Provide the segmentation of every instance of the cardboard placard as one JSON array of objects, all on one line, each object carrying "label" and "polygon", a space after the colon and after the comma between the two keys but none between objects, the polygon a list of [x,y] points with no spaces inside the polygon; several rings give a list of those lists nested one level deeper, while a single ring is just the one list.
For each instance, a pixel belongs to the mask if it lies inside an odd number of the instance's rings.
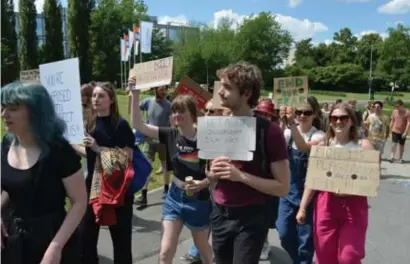
[{"label": "cardboard placard", "polygon": [[198,109],[202,109],[205,108],[206,103],[210,100],[212,96],[211,95],[208,91],[201,88],[198,84],[188,77],[184,76],[180,81],[178,86],[173,95],[172,98],[174,98],[178,95],[187,94],[191,95],[196,99],[197,107]]},{"label": "cardboard placard", "polygon": [[380,182],[380,155],[379,151],[373,150],[368,150],[360,148],[351,149],[351,148],[330,147],[318,146],[312,146],[309,159],[306,182],[306,188],[323,191],[333,192],[338,194],[355,195],[373,197],[377,196],[377,192]]},{"label": "cardboard placard", "polygon": [[252,117],[214,116],[206,116],[198,118],[197,135],[197,145],[199,150],[198,154],[201,159],[215,159],[216,157],[225,156],[233,160],[240,160],[249,161],[253,159],[253,151],[255,150],[256,142],[256,118]]},{"label": "cardboard placard", "polygon": [[173,56],[165,58],[151,61],[135,64],[133,69],[130,72],[131,75],[136,77],[136,84],[134,89],[138,90],[143,89],[148,89],[168,85],[172,82],[173,60]]},{"label": "cardboard placard", "polygon": [[308,95],[308,76],[296,76],[294,77],[278,78],[274,78],[273,99],[278,107],[282,106],[286,106],[295,107],[306,104],[306,102]]},{"label": "cardboard placard", "polygon": [[82,102],[80,88],[80,83],[79,60],[78,58],[69,59],[40,65],[40,76],[42,85],[46,88],[52,98],[55,105],[55,109],[59,117],[63,119],[67,126],[67,130],[65,136],[72,144],[82,144],[84,136],[84,125],[82,107]]},{"label": "cardboard placard", "polygon": [[33,70],[28,70],[20,71],[20,81],[23,82],[40,82],[40,73],[39,69],[31,69]]}]

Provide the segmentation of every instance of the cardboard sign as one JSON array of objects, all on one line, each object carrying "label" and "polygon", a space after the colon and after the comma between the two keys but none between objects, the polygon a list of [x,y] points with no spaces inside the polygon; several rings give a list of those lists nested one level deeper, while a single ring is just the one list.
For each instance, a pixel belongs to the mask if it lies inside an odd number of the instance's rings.
[{"label": "cardboard sign", "polygon": [[20,81],[23,82],[40,82],[40,73],[39,69],[32,69],[34,70],[30,70],[20,71]]},{"label": "cardboard sign", "polygon": [[307,76],[295,76],[297,77],[278,78],[274,78],[274,83],[273,98],[275,102],[278,107],[282,106],[286,106],[295,107],[305,104],[308,96],[308,80]]},{"label": "cardboard sign", "polygon": [[82,144],[84,136],[84,128],[82,112],[82,105],[80,89],[80,83],[79,62],[78,58],[74,58],[40,65],[40,76],[42,85],[47,89],[52,98],[55,105],[55,109],[60,118],[64,120],[67,126],[66,137],[69,142],[73,144]]},{"label": "cardboard sign", "polygon": [[215,159],[216,157],[225,156],[233,160],[240,160],[249,161],[253,159],[253,152],[256,146],[256,118],[253,117],[209,116],[198,118],[197,134],[198,138],[197,142],[199,151],[198,154],[200,159]]},{"label": "cardboard sign", "polygon": [[213,96],[211,100],[213,108],[215,109],[219,109],[223,108],[221,104],[221,100],[219,94],[218,94],[220,87],[221,84],[220,81],[215,81],[214,84],[213,92]]},{"label": "cardboard sign", "polygon": [[373,150],[367,150],[359,148],[355,149],[332,147],[316,146],[312,146],[309,159],[306,182],[306,188],[310,188],[315,190],[326,191],[341,194],[375,197],[380,183],[380,156],[379,151]]},{"label": "cardboard sign", "polygon": [[168,85],[171,83],[172,79],[173,61],[173,56],[165,58],[136,64],[134,64],[134,67],[130,73],[131,74],[136,77],[136,84],[134,89],[138,90],[142,89],[146,89]]},{"label": "cardboard sign", "polygon": [[198,84],[188,77],[184,76],[180,81],[179,84],[172,97],[174,98],[178,95],[187,94],[191,95],[196,99],[197,107],[198,109],[202,109],[205,108],[206,103],[211,99],[211,95],[208,91],[201,88]]}]

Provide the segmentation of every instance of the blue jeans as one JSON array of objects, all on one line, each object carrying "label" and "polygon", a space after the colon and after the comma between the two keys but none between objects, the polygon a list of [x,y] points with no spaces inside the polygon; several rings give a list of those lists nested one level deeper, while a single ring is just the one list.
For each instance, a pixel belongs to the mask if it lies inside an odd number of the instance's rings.
[{"label": "blue jeans", "polygon": [[314,245],[312,233],[313,231],[313,206],[309,206],[307,209],[306,214],[305,224],[301,225],[296,222],[296,217],[299,207],[291,203],[285,199],[281,198],[279,205],[279,212],[277,222],[276,224],[282,246],[288,253],[292,259],[294,264],[310,264],[313,262],[314,250]]},{"label": "blue jeans", "polygon": [[168,191],[167,196],[164,202],[163,209],[163,213],[162,220],[174,221],[179,220],[183,221],[185,226],[192,231],[203,231],[209,229],[210,219],[210,215],[212,208],[211,203],[209,199],[205,200],[198,200],[198,193],[191,196],[187,196],[184,190],[179,188],[173,183]]}]

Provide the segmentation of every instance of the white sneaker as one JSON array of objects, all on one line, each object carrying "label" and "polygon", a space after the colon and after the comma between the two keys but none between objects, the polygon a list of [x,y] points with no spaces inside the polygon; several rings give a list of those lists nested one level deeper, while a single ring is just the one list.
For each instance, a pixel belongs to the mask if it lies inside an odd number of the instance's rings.
[{"label": "white sneaker", "polygon": [[265,241],[260,257],[260,260],[265,261],[269,259],[269,256],[271,251],[271,247],[269,243]]}]

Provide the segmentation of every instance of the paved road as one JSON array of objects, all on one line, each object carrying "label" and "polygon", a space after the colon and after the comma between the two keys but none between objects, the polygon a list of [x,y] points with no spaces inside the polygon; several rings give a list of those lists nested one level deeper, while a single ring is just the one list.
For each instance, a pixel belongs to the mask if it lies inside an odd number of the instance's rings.
[{"label": "paved road", "polygon": [[[410,197],[410,145],[407,145],[405,159],[409,163],[401,164],[392,164],[382,161],[382,180],[378,197],[370,199],[370,220],[367,239],[367,256],[363,264],[396,264],[409,263],[410,257],[410,209],[409,205]],[[161,206],[162,202],[160,198],[161,192],[154,192],[149,195],[149,201],[152,205],[143,211],[134,211],[133,228],[133,247],[134,263],[147,264],[154,264],[158,263],[158,256],[161,232]],[[287,254],[280,247],[276,231],[271,231],[268,238],[273,246],[274,253],[271,257],[270,261],[262,261],[259,263],[291,264]],[[99,243],[99,250],[101,257],[100,264],[106,264],[113,263],[112,258],[112,249],[111,240],[107,229],[102,229],[100,234]],[[178,259],[188,250],[188,248],[193,243],[189,233],[185,228],[180,237],[180,244],[178,248],[174,263],[184,263]],[[386,144],[385,159],[390,151],[391,142]]]}]

